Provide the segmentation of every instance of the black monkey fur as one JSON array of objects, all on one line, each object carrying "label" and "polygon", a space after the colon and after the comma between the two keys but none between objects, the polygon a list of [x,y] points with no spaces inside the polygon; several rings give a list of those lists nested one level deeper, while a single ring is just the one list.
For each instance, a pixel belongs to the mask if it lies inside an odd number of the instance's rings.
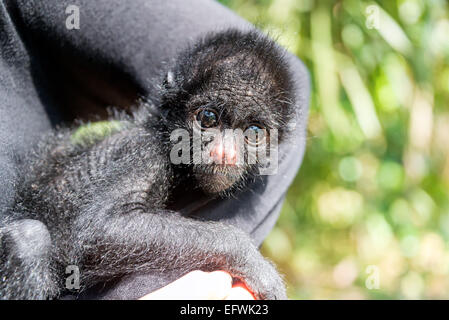
[{"label": "black monkey fur", "polygon": [[294,87],[280,48],[269,38],[255,31],[228,30],[211,34],[199,40],[180,54],[160,85],[160,96],[151,98],[152,103],[140,102],[132,116],[118,113],[111,119],[120,125],[113,128],[109,134],[74,142],[73,138],[77,128],[60,129],[46,136],[27,161],[23,161],[22,179],[18,186],[15,204],[0,222],[0,299],[51,299],[61,297],[65,292],[65,268],[70,265],[79,266],[81,291],[96,284],[137,272],[157,272],[170,273],[179,277],[192,270],[224,270],[245,283],[258,299],[286,299],[283,281],[269,261],[264,259],[246,234],[234,227],[222,223],[196,220],[169,208],[175,189],[183,186],[211,196],[228,196],[237,188],[243,188],[247,180],[255,178],[252,165],[173,165],[168,157],[172,146],[169,136],[174,129],[183,128],[192,131],[192,121],[204,106],[217,112],[220,129],[239,128],[255,123],[268,129],[278,129],[280,142],[288,137],[288,124],[295,112],[293,108]]}]

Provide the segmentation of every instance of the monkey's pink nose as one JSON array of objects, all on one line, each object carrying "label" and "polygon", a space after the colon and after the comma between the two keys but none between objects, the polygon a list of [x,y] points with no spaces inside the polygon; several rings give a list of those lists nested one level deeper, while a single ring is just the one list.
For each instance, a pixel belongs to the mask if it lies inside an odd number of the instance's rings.
[{"label": "monkey's pink nose", "polygon": [[210,155],[214,163],[218,164],[222,164],[235,165],[237,160],[237,156],[236,147],[234,143],[228,142],[229,143],[218,142],[212,149],[210,153]]}]

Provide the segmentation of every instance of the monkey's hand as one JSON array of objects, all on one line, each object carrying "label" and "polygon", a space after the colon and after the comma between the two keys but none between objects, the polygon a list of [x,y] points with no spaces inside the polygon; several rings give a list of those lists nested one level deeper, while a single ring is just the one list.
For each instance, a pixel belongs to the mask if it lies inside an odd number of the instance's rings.
[{"label": "monkey's hand", "polygon": [[235,230],[230,234],[235,238],[234,242],[238,247],[231,250],[228,254],[228,270],[234,278],[234,282],[242,281],[257,299],[266,299],[270,300],[277,299],[287,299],[284,282],[272,263],[263,257],[257,248],[252,242],[248,235],[239,230]]}]

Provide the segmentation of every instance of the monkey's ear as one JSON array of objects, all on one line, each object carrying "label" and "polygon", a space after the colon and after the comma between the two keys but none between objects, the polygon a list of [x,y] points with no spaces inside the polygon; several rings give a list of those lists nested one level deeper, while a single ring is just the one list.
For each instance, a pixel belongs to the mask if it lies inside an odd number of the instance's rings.
[{"label": "monkey's ear", "polygon": [[173,88],[175,85],[175,79],[174,75],[172,71],[168,71],[166,75],[164,80],[164,84],[165,88]]}]

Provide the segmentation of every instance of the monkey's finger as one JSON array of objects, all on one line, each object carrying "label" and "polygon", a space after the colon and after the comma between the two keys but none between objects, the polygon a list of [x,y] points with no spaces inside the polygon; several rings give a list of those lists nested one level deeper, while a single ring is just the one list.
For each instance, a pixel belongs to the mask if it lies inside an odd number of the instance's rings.
[{"label": "monkey's finger", "polygon": [[223,271],[205,272],[197,270],[198,271],[193,271],[164,287],[151,293],[146,295],[138,300],[193,300],[197,299],[204,300],[222,300],[227,297],[232,288],[232,278],[228,273]]}]

